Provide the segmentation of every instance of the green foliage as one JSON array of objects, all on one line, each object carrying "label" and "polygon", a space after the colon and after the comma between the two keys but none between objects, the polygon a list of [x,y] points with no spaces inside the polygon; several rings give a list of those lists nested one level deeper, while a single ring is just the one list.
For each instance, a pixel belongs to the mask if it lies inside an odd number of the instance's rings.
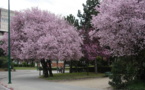
[{"label": "green foliage", "polygon": [[68,22],[76,27],[78,28],[76,29],[83,29],[81,28],[86,29],[92,28],[91,22],[92,18],[92,15],[96,15],[99,13],[95,11],[97,10],[93,9],[96,7],[94,6],[99,6],[99,0],[87,0],[85,5],[84,3],[83,6],[83,12],[82,14],[80,10],[78,10],[78,14],[77,15],[79,18],[79,20],[77,19],[71,14],[64,18],[68,21]]},{"label": "green foliage", "polygon": [[0,48],[0,56],[4,56],[4,52],[2,48]]},{"label": "green foliage", "polygon": [[7,57],[3,56],[1,56],[0,59],[0,68],[7,68]]},{"label": "green foliage", "polygon": [[33,62],[30,63],[26,61],[25,61],[20,64],[16,63],[15,62],[14,67],[35,67],[35,63]]},{"label": "green foliage", "polygon": [[72,66],[77,68],[78,67],[86,67],[86,61],[82,59],[78,60],[80,61],[74,61],[73,59],[72,64]]},{"label": "green foliage", "polygon": [[137,80],[133,81],[133,82],[128,84],[125,88],[129,90],[145,90],[145,82],[138,80]]},{"label": "green foliage", "polygon": [[117,60],[113,63],[112,68],[112,76],[111,74],[110,79],[111,79],[113,80],[109,82],[109,84],[116,88],[121,89],[119,88],[124,88],[127,84],[132,82],[133,81],[137,79],[136,76],[137,76],[138,68],[136,62],[134,60],[133,56],[129,56],[131,57],[121,57],[117,58]]},{"label": "green foliage", "polygon": [[[2,48],[0,48],[0,56],[4,56],[4,52]],[[0,41],[0,45],[4,44],[2,43],[4,42]]]},{"label": "green foliage", "polygon": [[23,62],[22,65],[23,67],[27,67],[28,65],[28,63],[27,62]]},{"label": "green foliage", "polygon": [[124,84],[122,80],[122,76],[124,69],[124,65],[120,62],[122,61],[117,61],[119,62],[114,62],[114,64],[112,66],[112,76],[111,74],[110,79],[112,79],[112,81],[109,81],[109,84],[114,87],[116,88],[120,88],[124,86]]},{"label": "green foliage", "polygon": [[98,67],[101,67],[108,66],[108,60],[103,60],[103,58],[99,58],[101,57],[97,58],[97,63]]},{"label": "green foliage", "polygon": [[65,20],[66,20],[71,24],[79,29],[79,24],[78,19],[74,18],[76,17],[74,16],[72,14],[68,15],[66,18],[65,16]]},{"label": "green foliage", "polygon": [[[5,56],[1,56],[0,59],[0,68],[6,68],[7,71],[8,65],[8,58]],[[12,63],[11,61],[11,69],[13,69],[14,65],[13,61]]]},{"label": "green foliage", "polygon": [[[111,72],[111,67],[109,66],[100,66],[102,67],[98,67],[98,72],[100,73]],[[87,67],[76,67],[78,68],[73,67],[72,70],[72,72],[86,72],[87,68]],[[95,72],[95,70],[94,66],[90,66],[92,67],[88,67],[88,70],[90,72]]]},{"label": "green foliage", "polygon": [[[91,60],[88,62],[87,63],[84,57],[82,58],[78,61],[74,61],[70,62],[70,61],[68,62],[72,64],[72,70],[71,68],[72,72],[86,72],[88,70],[90,72],[95,72],[95,68],[94,65],[95,61],[93,59],[91,62]],[[98,68],[97,66],[98,70],[99,73],[111,72],[111,68],[112,68],[109,64],[108,66],[108,61],[107,60],[103,60],[103,58],[99,56],[97,58],[97,64]]]},{"label": "green foliage", "polygon": [[111,68],[113,67],[110,66],[98,66],[98,72],[100,73],[111,72]]},{"label": "green foliage", "polygon": [[[4,56],[4,52],[2,48],[0,48],[0,68],[7,68],[7,57]],[[2,45],[2,43],[4,42],[0,41],[0,45]]]},{"label": "green foliage", "polygon": [[78,10],[78,14],[77,15],[80,19],[80,27],[83,28],[88,29],[92,28],[91,22],[92,18],[92,15],[97,15],[98,13],[97,11],[96,13],[95,7],[98,6],[99,6],[99,0],[87,0],[85,5],[84,3],[83,6],[83,15],[80,10]]}]

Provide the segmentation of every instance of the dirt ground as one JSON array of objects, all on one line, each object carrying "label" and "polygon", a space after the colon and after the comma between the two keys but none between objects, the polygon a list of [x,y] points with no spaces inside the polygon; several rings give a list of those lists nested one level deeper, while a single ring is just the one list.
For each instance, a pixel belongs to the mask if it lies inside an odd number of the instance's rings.
[{"label": "dirt ground", "polygon": [[93,79],[89,79],[81,80],[77,80],[67,81],[59,82],[59,83],[67,85],[79,86],[83,87],[96,88],[98,90],[112,90],[110,85],[108,84],[109,80],[109,78],[95,78]]}]

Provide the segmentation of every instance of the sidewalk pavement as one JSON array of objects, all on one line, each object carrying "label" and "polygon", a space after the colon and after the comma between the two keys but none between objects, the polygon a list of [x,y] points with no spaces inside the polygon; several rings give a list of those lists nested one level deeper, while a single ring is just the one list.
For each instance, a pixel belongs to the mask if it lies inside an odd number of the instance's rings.
[{"label": "sidewalk pavement", "polygon": [[3,86],[0,84],[0,90],[9,90],[7,89]]},{"label": "sidewalk pavement", "polygon": [[5,85],[0,82],[0,90],[15,90],[13,88],[9,88]]}]

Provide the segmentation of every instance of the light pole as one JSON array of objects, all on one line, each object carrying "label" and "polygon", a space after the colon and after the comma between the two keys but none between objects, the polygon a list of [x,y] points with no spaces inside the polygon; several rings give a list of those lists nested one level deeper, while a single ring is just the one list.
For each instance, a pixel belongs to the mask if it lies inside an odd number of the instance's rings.
[{"label": "light pole", "polygon": [[10,0],[8,0],[8,84],[11,84],[11,52],[10,39]]}]

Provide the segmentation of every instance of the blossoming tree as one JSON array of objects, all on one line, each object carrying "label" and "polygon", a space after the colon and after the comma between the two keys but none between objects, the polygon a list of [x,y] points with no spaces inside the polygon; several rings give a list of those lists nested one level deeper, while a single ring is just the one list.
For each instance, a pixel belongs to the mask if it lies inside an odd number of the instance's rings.
[{"label": "blossoming tree", "polygon": [[143,0],[124,0],[126,1],[120,0],[103,0],[101,3],[100,8],[96,7],[96,11],[97,9],[100,13],[96,16],[93,17],[92,23],[94,27],[95,28],[100,30],[96,33],[95,32],[97,31],[94,31],[95,34],[91,37],[99,37],[100,39],[100,44],[104,46],[109,46],[110,48],[110,49],[115,56],[120,56],[137,54],[140,50],[144,49],[145,41],[145,26],[144,28],[145,20],[144,11],[145,7],[144,5],[145,1]]},{"label": "blossoming tree", "polygon": [[[94,30],[94,31],[90,33],[94,33],[92,36],[92,38],[97,37],[101,38],[99,40],[101,46],[107,46],[111,49],[109,49],[112,53],[114,56],[118,56],[118,57],[122,56],[123,58],[126,57],[132,57],[131,59],[127,59],[125,63],[121,63],[124,65],[122,65],[124,69],[120,68],[119,68],[118,71],[119,73],[119,69],[122,74],[121,76],[120,73],[113,75],[118,75],[118,77],[113,78],[113,79],[115,82],[111,83],[115,85],[126,83],[125,82],[121,82],[123,78],[126,82],[128,81],[136,79],[134,78],[138,78],[141,80],[145,80],[145,76],[144,78],[145,73],[145,69],[144,65],[145,61],[144,62],[145,57],[144,53],[145,47],[145,0],[103,0],[98,8],[97,6],[96,9],[97,10],[100,12],[97,16],[93,16],[92,24],[95,29],[99,29],[98,31]],[[124,75],[126,71],[128,73],[125,75]],[[117,64],[116,67],[119,67]],[[122,73],[122,70],[123,71],[125,72]],[[131,74],[127,74],[129,73],[131,73]]]},{"label": "blossoming tree", "polygon": [[[29,60],[34,59],[32,60],[37,60],[41,61],[43,68],[43,72],[45,77],[48,77],[47,64],[47,62],[49,62],[52,60],[69,60],[73,59],[77,60],[83,55],[81,51],[81,47],[82,41],[75,28],[69,24],[61,17],[51,13],[47,11],[43,11],[38,9],[39,8],[31,8],[33,9],[28,9],[20,12],[16,12],[15,16],[12,18],[11,25],[11,54],[14,59],[25,60]],[[4,43],[3,43],[2,47],[5,51],[6,54],[7,52],[7,34],[5,34],[3,38]],[[51,64],[49,64],[50,69],[51,68]],[[50,74],[52,75],[52,73],[50,70]]]},{"label": "blossoming tree", "polygon": [[85,57],[83,58],[87,60],[87,64],[89,61],[94,61],[95,63],[94,62],[95,69],[95,73],[98,73],[97,66],[97,57],[99,56],[109,58],[111,53],[110,52],[110,51],[105,48],[100,46],[100,44],[98,40],[100,38],[96,37],[98,38],[91,38],[94,33],[92,30],[93,29],[90,29],[86,32],[85,30],[81,30],[79,31],[80,35],[83,39],[84,42],[82,46],[82,50],[84,54]]}]

